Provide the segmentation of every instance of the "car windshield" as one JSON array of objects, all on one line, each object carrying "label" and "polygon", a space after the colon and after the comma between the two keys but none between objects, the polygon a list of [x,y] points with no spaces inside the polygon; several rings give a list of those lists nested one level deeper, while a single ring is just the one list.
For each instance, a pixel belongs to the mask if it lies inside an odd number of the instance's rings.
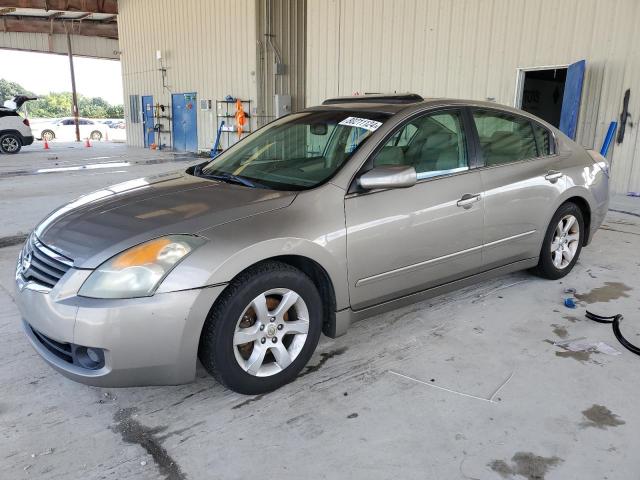
[{"label": "car windshield", "polygon": [[193,174],[248,186],[282,190],[300,190],[312,188],[324,182],[333,176],[376,129],[380,127],[388,118],[388,114],[371,112],[319,111],[292,114],[271,123],[232,147],[204,166],[194,169]]}]

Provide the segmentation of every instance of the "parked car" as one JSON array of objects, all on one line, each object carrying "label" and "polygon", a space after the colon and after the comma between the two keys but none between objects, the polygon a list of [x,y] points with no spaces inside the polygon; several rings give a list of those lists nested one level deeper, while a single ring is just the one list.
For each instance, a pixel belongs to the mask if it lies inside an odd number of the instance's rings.
[{"label": "parked car", "polygon": [[[37,124],[38,129],[36,135],[38,139],[50,141],[54,139],[72,141],[76,139],[75,122],[74,117],[68,117],[48,122]],[[108,126],[96,120],[83,118],[79,118],[80,139],[90,138],[91,140],[98,141],[105,137]]]},{"label": "parked car", "polygon": [[16,154],[21,150],[22,146],[33,144],[33,135],[28,119],[21,117],[17,110],[27,101],[36,99],[21,95],[5,102],[3,107],[0,107],[0,152],[7,154]]},{"label": "parked car", "polygon": [[211,374],[230,389],[246,394],[266,392],[293,380],[310,359],[322,332],[332,338],[345,333],[351,321],[516,270],[531,269],[544,278],[557,279],[568,274],[602,222],[608,207],[608,163],[600,154],[585,150],[555,128],[525,112],[484,102],[429,99],[410,94],[331,99],[319,106],[283,117],[243,139],[214,159],[183,171],[130,181],[86,195],[58,209],[37,226],[18,257],[16,301],[23,315],[25,332],[37,352],[56,369],[76,381],[103,386],[177,384],[194,380],[197,357]]},{"label": "parked car", "polygon": [[103,120],[100,122],[106,125],[110,128],[119,128],[119,125],[124,123],[125,122],[121,119],[105,119],[107,120]]}]

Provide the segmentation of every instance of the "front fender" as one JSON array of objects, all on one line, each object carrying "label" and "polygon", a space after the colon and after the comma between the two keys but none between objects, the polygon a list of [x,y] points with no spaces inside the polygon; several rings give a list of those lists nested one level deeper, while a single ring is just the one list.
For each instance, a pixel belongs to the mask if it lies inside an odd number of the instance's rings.
[{"label": "front fender", "polygon": [[167,292],[227,283],[244,270],[261,261],[284,255],[304,257],[317,263],[326,271],[333,284],[336,300],[336,308],[340,310],[349,306],[346,260],[346,230],[344,220],[344,191],[330,184],[299,194],[290,206],[214,227],[200,233],[210,240],[188,257],[168,275],[157,292]]}]

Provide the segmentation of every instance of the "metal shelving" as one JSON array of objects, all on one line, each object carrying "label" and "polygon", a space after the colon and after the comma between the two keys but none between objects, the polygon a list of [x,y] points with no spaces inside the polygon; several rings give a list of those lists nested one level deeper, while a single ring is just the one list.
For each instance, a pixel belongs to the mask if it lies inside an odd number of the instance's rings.
[{"label": "metal shelving", "polygon": [[[227,148],[238,141],[237,136],[234,140],[230,134],[237,134],[237,129],[235,123],[235,104],[238,99],[232,100],[216,100],[216,131],[219,130],[221,121],[226,121],[222,131],[225,140],[223,146],[223,140],[221,137],[220,147],[223,149]],[[252,100],[241,100],[245,114],[246,122],[242,134],[244,135],[252,132],[251,125],[251,108]],[[234,121],[228,121],[232,119]]]}]

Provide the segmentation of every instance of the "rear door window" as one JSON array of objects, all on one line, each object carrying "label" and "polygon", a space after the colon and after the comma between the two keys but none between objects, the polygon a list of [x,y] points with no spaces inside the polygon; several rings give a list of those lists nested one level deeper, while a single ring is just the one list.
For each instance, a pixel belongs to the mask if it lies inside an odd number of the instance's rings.
[{"label": "rear door window", "polygon": [[473,110],[473,117],[478,134],[485,165],[490,166],[501,165],[536,157],[538,156],[535,136],[532,124],[529,120],[502,112],[487,110]]}]

